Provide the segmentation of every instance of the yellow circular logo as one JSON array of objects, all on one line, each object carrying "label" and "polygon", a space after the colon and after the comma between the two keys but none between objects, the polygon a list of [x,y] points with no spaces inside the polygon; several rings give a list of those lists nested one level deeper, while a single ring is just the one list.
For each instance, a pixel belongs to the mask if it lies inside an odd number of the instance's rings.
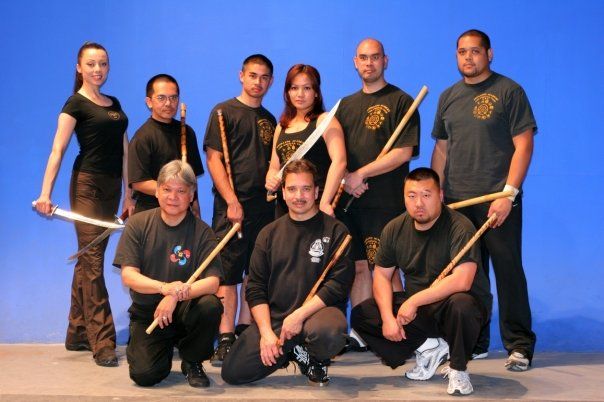
[{"label": "yellow circular logo", "polygon": [[264,145],[268,145],[272,143],[273,136],[275,128],[269,120],[265,119],[259,119],[257,122],[260,137]]},{"label": "yellow circular logo", "polygon": [[113,111],[108,111],[108,115],[111,119],[115,120],[119,120],[120,116],[121,115],[117,112]]},{"label": "yellow circular logo", "polygon": [[386,115],[391,111],[388,107],[384,105],[375,105],[367,109],[367,116],[365,120],[365,127],[371,130],[376,130],[380,128],[386,118]]},{"label": "yellow circular logo", "polygon": [[478,96],[474,98],[475,104],[473,111],[473,116],[478,119],[482,120],[486,120],[490,118],[494,109],[495,103],[499,100],[496,96],[491,94],[486,93]]}]

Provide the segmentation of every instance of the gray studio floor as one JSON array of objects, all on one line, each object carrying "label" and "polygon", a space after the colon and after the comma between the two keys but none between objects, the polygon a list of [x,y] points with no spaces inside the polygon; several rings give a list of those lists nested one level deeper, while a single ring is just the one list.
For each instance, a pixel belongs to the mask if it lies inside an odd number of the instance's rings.
[{"label": "gray studio floor", "polygon": [[[306,379],[291,367],[279,371],[269,378],[249,386],[225,386],[219,374],[219,369],[205,364],[213,385],[207,389],[192,389],[178,370],[181,364],[176,357],[172,373],[161,385],[150,388],[137,387],[129,379],[124,347],[119,347],[120,366],[116,368],[103,368],[95,366],[89,352],[67,352],[62,345],[2,345],[0,347],[0,401],[85,401],[233,400],[286,400],[290,401],[313,400],[363,400],[382,401],[401,400],[442,401],[456,399],[446,394],[446,381],[439,374],[426,382],[415,382],[402,378],[403,368],[394,370],[382,365],[372,353],[349,353],[337,358],[330,368],[331,384],[323,389],[308,385]],[[475,393],[463,398],[484,401],[521,400],[526,401],[604,401],[604,354],[570,353],[541,353],[535,358],[533,370],[522,373],[507,372],[503,367],[505,356],[501,353],[493,353],[488,359],[471,362],[469,368]]]}]

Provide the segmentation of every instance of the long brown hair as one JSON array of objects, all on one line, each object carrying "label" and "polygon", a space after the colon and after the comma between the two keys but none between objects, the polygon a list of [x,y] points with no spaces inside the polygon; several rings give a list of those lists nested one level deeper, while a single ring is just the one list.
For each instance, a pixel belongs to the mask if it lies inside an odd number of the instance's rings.
[{"label": "long brown hair", "polygon": [[285,103],[285,107],[280,119],[280,124],[282,129],[286,129],[291,121],[296,115],[296,109],[289,97],[289,91],[296,76],[300,74],[304,74],[311,80],[311,85],[317,96],[310,111],[305,115],[305,119],[309,121],[321,115],[325,110],[323,99],[320,87],[321,81],[320,75],[317,69],[310,65],[300,64],[296,64],[289,69],[286,77],[283,95]]},{"label": "long brown hair", "polygon": [[[102,50],[106,53],[108,58],[108,53],[106,49],[101,45],[94,42],[90,42],[86,41],[80,48],[77,55],[77,63],[80,64],[83,54],[86,49],[95,49]],[[75,79],[73,92],[74,94],[83,86],[83,81],[82,74],[78,72],[76,67],[75,75]]]}]

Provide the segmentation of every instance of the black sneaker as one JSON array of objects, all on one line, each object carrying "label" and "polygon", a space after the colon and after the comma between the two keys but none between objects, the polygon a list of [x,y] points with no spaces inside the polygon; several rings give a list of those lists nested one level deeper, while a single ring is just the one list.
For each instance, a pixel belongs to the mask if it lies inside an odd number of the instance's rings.
[{"label": "black sneaker", "polygon": [[201,363],[199,362],[191,362],[183,359],[181,363],[181,370],[187,379],[189,384],[191,387],[200,388],[209,387],[210,383],[209,379],[206,374]]},{"label": "black sneaker", "polygon": [[225,357],[229,352],[232,345],[235,341],[235,333],[224,333],[219,336],[218,345],[213,354],[210,360],[211,365],[215,367],[220,367]]},{"label": "black sneaker", "polygon": [[118,367],[118,360],[115,352],[116,351],[108,347],[106,347],[101,349],[95,354],[94,359],[96,364],[103,367]]},{"label": "black sneaker", "polygon": [[327,373],[327,367],[329,364],[329,360],[325,362],[320,362],[316,360],[310,355],[305,347],[301,345],[296,345],[289,353],[289,360],[296,362],[302,374],[308,377],[309,381],[312,385],[324,386],[328,384],[330,379]]}]

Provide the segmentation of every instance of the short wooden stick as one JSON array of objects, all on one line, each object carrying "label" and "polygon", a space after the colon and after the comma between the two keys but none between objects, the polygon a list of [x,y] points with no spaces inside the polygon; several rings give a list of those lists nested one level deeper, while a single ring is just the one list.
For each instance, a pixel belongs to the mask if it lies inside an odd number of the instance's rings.
[{"label": "short wooden stick", "polygon": [[478,204],[495,200],[501,198],[512,196],[514,195],[512,191],[502,191],[481,196],[449,204],[447,206],[452,209],[457,209]]}]

